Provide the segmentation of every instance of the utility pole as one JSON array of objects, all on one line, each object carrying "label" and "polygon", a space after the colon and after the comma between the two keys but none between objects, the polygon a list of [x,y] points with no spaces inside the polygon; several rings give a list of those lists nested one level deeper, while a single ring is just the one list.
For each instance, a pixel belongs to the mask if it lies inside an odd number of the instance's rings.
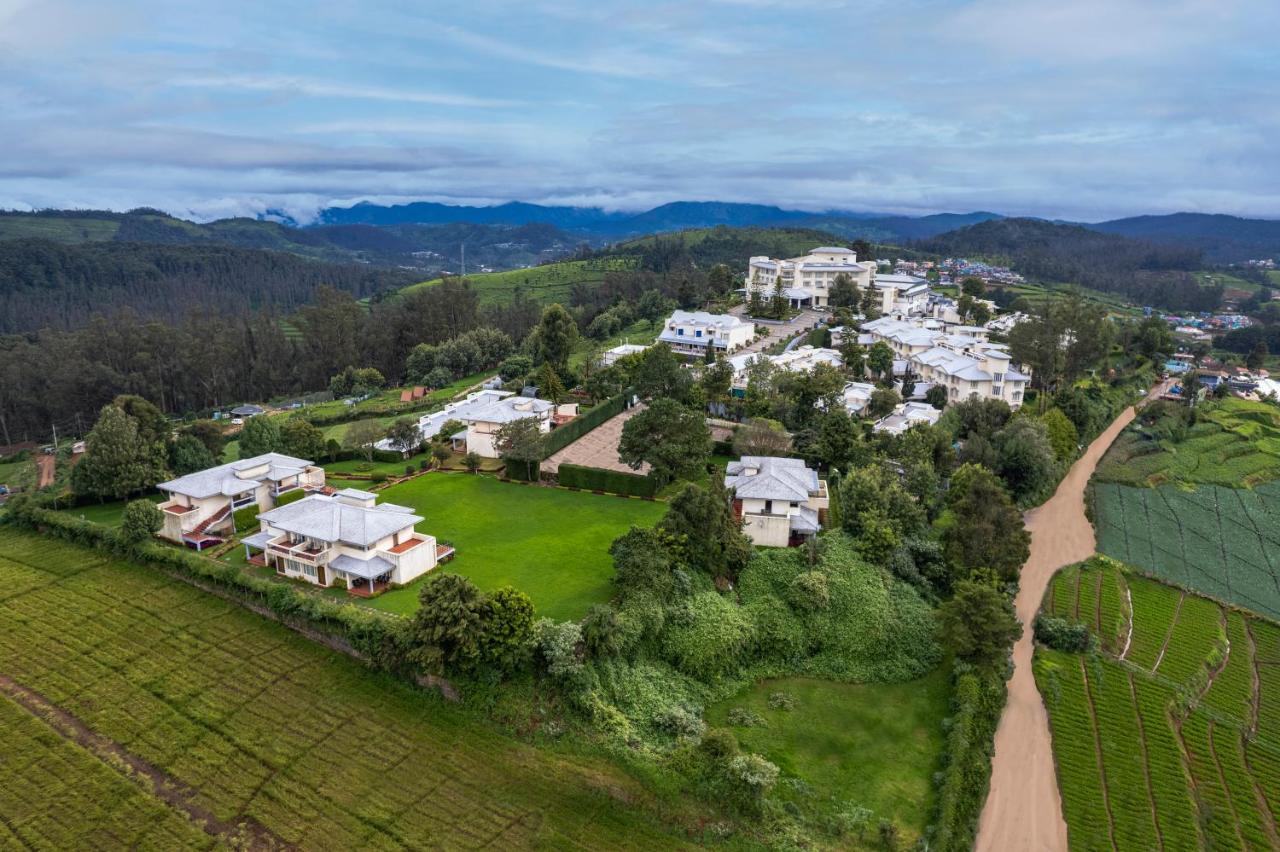
[{"label": "utility pole", "polygon": [[0,412],[0,428],[3,432],[6,446],[10,446],[12,443],[7,428],[7,423],[4,414]]},{"label": "utility pole", "polygon": [[57,434],[56,423],[52,423],[53,439],[53,445],[56,453],[58,445],[58,439]]},{"label": "utility pole", "polygon": [[465,277],[466,272],[465,261],[465,242],[460,244],[461,252],[461,276]]}]

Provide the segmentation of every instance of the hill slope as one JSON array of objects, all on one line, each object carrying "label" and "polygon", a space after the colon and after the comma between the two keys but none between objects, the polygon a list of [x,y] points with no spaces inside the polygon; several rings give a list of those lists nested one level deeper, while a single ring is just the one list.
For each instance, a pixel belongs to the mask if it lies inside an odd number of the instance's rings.
[{"label": "hill slope", "polygon": [[1208,260],[1220,263],[1236,263],[1250,259],[1280,257],[1280,220],[1247,219],[1230,215],[1190,213],[1184,212],[1160,216],[1140,216],[1114,220],[1088,225],[1089,229],[1160,243],[1184,245],[1202,250]]}]

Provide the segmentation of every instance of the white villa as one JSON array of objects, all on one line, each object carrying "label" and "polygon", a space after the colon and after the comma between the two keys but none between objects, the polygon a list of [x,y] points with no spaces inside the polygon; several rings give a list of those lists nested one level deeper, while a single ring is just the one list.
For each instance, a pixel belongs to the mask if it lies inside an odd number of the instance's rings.
[{"label": "white villa", "polygon": [[731,357],[728,360],[734,371],[732,387],[738,390],[746,389],[749,369],[752,364],[761,361],[769,361],[777,368],[791,372],[811,372],[820,364],[826,364],[838,368],[843,367],[843,360],[839,352],[833,349],[804,345],[775,356],[770,356],[759,353],[749,353]]},{"label": "white villa", "polygon": [[[502,424],[524,417],[538,418],[540,431],[549,432],[554,406],[550,401],[516,395],[510,391],[488,389],[471,393],[463,400],[446,405],[443,409],[421,416],[418,423],[420,441],[426,441],[438,435],[443,425],[451,420],[463,422],[467,428],[449,436],[455,448],[461,451],[475,452],[484,457],[496,458],[497,454],[493,447],[493,434]],[[385,438],[374,445],[379,449],[396,451],[400,449]]]},{"label": "white villa", "polygon": [[816,535],[825,520],[829,502],[827,484],[799,459],[772,457],[744,456],[738,461],[728,463],[724,483],[733,494],[734,515],[743,522],[743,531],[756,545],[778,547],[799,545],[805,538]]},{"label": "white villa", "polygon": [[667,320],[662,331],[657,338],[657,342],[669,344],[675,352],[685,354],[704,354],[708,346],[726,352],[730,352],[750,342],[755,336],[755,325],[730,314],[714,314],[704,311],[691,311],[676,310]]},{"label": "white villa", "polygon": [[202,470],[159,484],[158,488],[168,496],[159,506],[165,519],[159,535],[171,541],[199,548],[216,543],[234,527],[233,511],[255,505],[264,510],[272,509],[279,495],[299,489],[320,489],[325,485],[325,471],[312,462],[276,453],[266,454]]},{"label": "white villa", "polygon": [[375,494],[348,488],[330,495],[316,494],[260,514],[261,531],[242,540],[251,562],[274,568],[279,575],[328,587],[339,581],[355,594],[374,594],[392,584],[406,584],[436,567],[439,562],[453,556],[453,548],[438,546],[435,537],[415,532],[414,525],[424,520],[408,508],[391,504],[377,505]]},{"label": "white villa", "polygon": [[905,274],[876,274],[873,280],[873,286],[879,291],[881,298],[880,311],[882,315],[899,314],[913,316],[924,314],[928,306],[931,294],[927,279]]},{"label": "white villa", "polygon": [[842,391],[845,408],[851,415],[860,416],[865,409],[877,387],[873,383],[859,382],[848,382]]},{"label": "white villa", "polygon": [[872,427],[874,431],[897,435],[901,434],[916,425],[923,423],[932,425],[937,423],[943,412],[926,403],[912,402],[906,402],[896,406],[894,411],[877,421]]},{"label": "white villa", "polygon": [[909,370],[921,380],[947,388],[948,402],[957,402],[970,396],[1003,400],[1014,410],[1021,406],[1030,376],[1014,368],[1006,346],[988,341],[986,329],[975,327],[958,327],[946,332],[939,321],[922,319],[902,320],[887,317],[863,323],[858,342],[868,346],[880,341],[888,344],[895,354],[895,373]]},{"label": "white villa", "polygon": [[624,343],[605,351],[601,356],[601,363],[605,366],[611,366],[621,359],[628,356],[638,354],[648,349],[647,345]]},{"label": "white villa", "polygon": [[846,247],[818,247],[805,256],[783,260],[760,256],[750,257],[745,286],[748,297],[757,290],[766,298],[771,297],[781,279],[783,294],[794,308],[808,307],[825,308],[828,304],[828,297],[836,275],[843,273],[850,276],[861,292],[871,285],[876,266],[874,262],[859,263],[854,252]]}]

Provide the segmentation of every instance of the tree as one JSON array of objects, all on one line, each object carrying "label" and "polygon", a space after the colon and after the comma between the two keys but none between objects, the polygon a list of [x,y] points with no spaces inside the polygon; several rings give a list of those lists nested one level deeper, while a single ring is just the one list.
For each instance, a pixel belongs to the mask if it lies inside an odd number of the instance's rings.
[{"label": "tree", "polygon": [[1059,462],[1066,462],[1073,458],[1078,448],[1079,442],[1079,434],[1075,425],[1059,408],[1055,407],[1048,410],[1041,418],[1045,425],[1049,441]]},{"label": "tree", "polygon": [[274,419],[264,415],[248,418],[240,434],[238,453],[242,460],[282,450],[282,441],[281,430]]},{"label": "tree", "polygon": [[992,319],[992,313],[990,307],[984,302],[980,301],[976,301],[972,306],[970,310],[970,320],[974,325],[983,326]]},{"label": "tree", "polygon": [[1022,630],[1009,599],[989,584],[966,580],[956,584],[954,597],[940,606],[938,613],[941,637],[944,644],[959,657],[977,666],[993,669],[1003,663],[1010,647]]},{"label": "tree", "polygon": [[362,368],[358,369],[349,365],[330,379],[329,388],[331,393],[337,398],[367,395],[385,386],[385,379],[380,371],[371,367]]},{"label": "tree", "polygon": [[325,439],[323,430],[301,417],[295,416],[286,421],[280,430],[282,451],[293,457],[310,460],[317,460],[325,453]]},{"label": "tree", "polygon": [[865,373],[866,363],[866,351],[857,341],[856,334],[853,334],[851,329],[847,329],[839,347],[845,370],[856,379],[861,379]]},{"label": "tree", "polygon": [[866,407],[867,414],[871,417],[876,418],[883,417],[891,413],[901,400],[897,392],[889,388],[878,388],[871,394]]},{"label": "tree", "polygon": [[406,379],[411,382],[423,382],[436,366],[436,347],[426,343],[420,343],[413,348],[406,359],[405,366]]},{"label": "tree", "polygon": [[968,579],[981,569],[994,569],[1003,580],[1014,581],[1029,556],[1030,537],[1025,528],[1022,517],[995,475],[985,468],[967,463],[953,475],[948,498],[948,510],[939,521],[943,551],[960,576]]},{"label": "tree", "polygon": [[483,623],[477,641],[479,662],[504,675],[515,670],[526,659],[533,630],[535,610],[533,603],[527,594],[510,586],[504,586],[487,595],[484,602]]},{"label": "tree", "polygon": [[654,529],[634,526],[612,542],[609,552],[613,558],[615,571],[613,579],[624,599],[630,594],[648,594],[659,600],[666,600],[675,590],[674,564],[668,548],[667,538]]},{"label": "tree", "polygon": [[163,527],[164,521],[163,514],[156,504],[149,500],[135,500],[126,505],[122,517],[120,531],[125,540],[131,543],[137,543],[150,539]]},{"label": "tree", "polygon": [[710,433],[701,414],[688,410],[672,399],[656,399],[643,411],[627,420],[624,426],[618,450],[619,459],[636,470],[647,462],[651,468],[651,474],[661,485],[675,478],[696,475],[711,451]]},{"label": "tree", "polygon": [[654,323],[667,317],[672,312],[672,304],[659,290],[651,289],[642,293],[636,305],[636,315],[650,323]]},{"label": "tree", "polygon": [[863,290],[860,307],[863,315],[869,320],[877,318],[880,314],[881,302],[881,297],[875,286],[869,286]]},{"label": "tree", "polygon": [[185,434],[178,437],[170,447],[170,467],[174,474],[180,476],[213,467],[217,464],[217,460],[209,451],[206,445],[190,434]]},{"label": "tree", "polygon": [[828,297],[828,304],[833,308],[848,308],[856,310],[860,303],[861,295],[856,283],[848,273],[841,272],[835,276]]},{"label": "tree", "polygon": [[840,517],[845,530],[855,538],[860,537],[872,524],[870,519],[878,519],[887,524],[901,538],[918,531],[924,525],[924,513],[914,498],[904,487],[897,474],[881,464],[853,469],[842,481],[840,489]]},{"label": "tree", "polygon": [[221,428],[214,420],[202,419],[193,422],[183,430],[185,434],[192,436],[201,442],[207,449],[210,455],[216,459],[222,456],[225,444],[225,438]]},{"label": "tree", "polygon": [[376,442],[382,439],[384,432],[376,420],[363,420],[350,423],[344,434],[344,440],[346,447],[357,450],[363,454],[367,462],[371,463]]},{"label": "tree", "polygon": [[692,382],[689,372],[683,368],[681,361],[667,344],[657,344],[646,349],[640,356],[632,369],[631,384],[637,395],[644,399],[654,399],[665,398],[671,400],[683,401],[687,399]]},{"label": "tree", "polygon": [[1267,344],[1264,340],[1259,340],[1249,353],[1246,359],[1246,365],[1250,370],[1255,371],[1259,370],[1265,366],[1269,353]]},{"label": "tree", "polygon": [[780,319],[786,316],[787,311],[788,301],[784,293],[783,281],[780,274],[776,280],[767,305],[767,316],[773,319]]},{"label": "tree", "polygon": [[1015,418],[995,435],[992,442],[996,453],[996,470],[1005,481],[1014,497],[1020,501],[1038,494],[1053,480],[1056,467],[1056,457],[1044,422],[1028,416]]},{"label": "tree", "polygon": [[536,419],[529,417],[523,417],[504,424],[498,428],[494,434],[493,444],[500,457],[510,468],[513,464],[523,467],[525,480],[534,479],[537,466],[543,457],[543,434]]},{"label": "tree", "polygon": [[860,432],[854,420],[843,406],[834,406],[819,416],[815,439],[808,449],[818,460],[829,468],[837,467],[843,469],[855,464],[865,463],[868,452],[866,446],[859,441]]},{"label": "tree", "polygon": [[536,378],[539,394],[543,398],[555,404],[559,404],[567,394],[565,387],[558,373],[549,361],[543,363],[537,374]]},{"label": "tree", "polygon": [[577,343],[578,337],[578,327],[571,314],[560,303],[553,303],[544,310],[540,323],[535,332],[537,359],[541,362],[548,362],[559,371],[565,369]]},{"label": "tree", "polygon": [[407,417],[399,418],[390,425],[385,434],[386,440],[397,450],[403,453],[408,453],[421,442],[421,432],[417,423],[414,419]]},{"label": "tree", "polygon": [[419,593],[420,606],[410,624],[411,649],[410,657],[427,671],[437,674],[467,670],[474,666],[481,652],[481,640],[489,607],[484,595],[468,579],[456,574],[441,572],[431,574]]},{"label": "tree", "polygon": [[499,375],[505,383],[523,378],[529,375],[533,368],[533,360],[526,355],[516,354],[504,359],[499,366]]},{"label": "tree", "polygon": [[156,465],[152,445],[139,436],[137,422],[116,405],[110,404],[103,407],[98,420],[86,438],[86,455],[72,468],[72,488],[77,495],[118,499],[147,489],[155,485],[164,474],[163,468]]},{"label": "tree", "polygon": [[734,452],[740,456],[785,456],[791,448],[791,439],[779,421],[762,418],[750,418],[735,430],[733,441]]},{"label": "tree", "polygon": [[868,368],[876,375],[877,379],[882,380],[892,375],[894,357],[893,350],[883,341],[877,341],[870,348],[866,359]]},{"label": "tree", "polygon": [[473,451],[465,454],[462,461],[467,470],[474,474],[478,472],[482,464],[482,457],[477,453]]},{"label": "tree", "polygon": [[730,396],[734,374],[733,366],[724,358],[723,354],[718,354],[714,362],[703,369],[700,379],[700,384],[709,406],[723,406],[728,400]]},{"label": "tree", "polygon": [[1152,316],[1142,319],[1133,331],[1133,342],[1137,349],[1147,358],[1153,361],[1172,352],[1174,348],[1174,339],[1168,324],[1161,316]]},{"label": "tree", "polygon": [[981,279],[974,276],[967,276],[960,282],[960,290],[964,295],[968,295],[972,299],[977,299],[982,297],[985,292],[985,284]]},{"label": "tree", "polygon": [[947,391],[946,387],[940,384],[933,384],[925,394],[925,401],[937,410],[943,410],[947,404]]},{"label": "tree", "polygon": [[119,408],[136,423],[139,439],[151,445],[162,448],[167,447],[172,429],[165,415],[153,404],[141,396],[127,394],[117,396],[111,404]]},{"label": "tree", "polygon": [[751,542],[741,531],[741,524],[733,512],[731,495],[719,480],[711,480],[706,488],[689,483],[670,502],[666,513],[656,527],[671,542],[678,562],[703,571],[714,577],[735,578],[751,556]]},{"label": "tree", "polygon": [[706,281],[709,292],[714,295],[719,296],[727,293],[734,288],[735,279],[731,269],[725,263],[717,263],[708,270]]}]

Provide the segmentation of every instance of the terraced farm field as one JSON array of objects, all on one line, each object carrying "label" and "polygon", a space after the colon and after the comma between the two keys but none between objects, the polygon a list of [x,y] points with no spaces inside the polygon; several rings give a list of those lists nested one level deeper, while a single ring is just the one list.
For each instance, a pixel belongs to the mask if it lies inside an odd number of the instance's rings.
[{"label": "terraced farm field", "polygon": [[1250,489],[1204,486],[1190,491],[1171,486],[1141,488],[1105,483],[1093,484],[1097,551],[1177,584],[1280,620],[1280,481]]},{"label": "terraced farm field", "polygon": [[1049,712],[1059,780],[1071,849],[1274,849],[1280,845],[1280,625],[1128,572],[1106,559],[1060,571],[1047,593],[1042,610],[1086,624],[1098,635],[1102,652],[1094,657],[1037,649],[1035,669],[1037,682]]},{"label": "terraced farm field", "polygon": [[636,782],[601,761],[528,746],[481,726],[453,706],[380,675],[228,602],[150,571],[82,548],[9,530],[0,532],[0,848],[191,849],[240,845],[325,849],[459,847],[668,848],[681,842],[644,814],[650,797]]},{"label": "terraced farm field", "polygon": [[[605,258],[594,260],[563,261],[524,269],[466,275],[466,279],[479,298],[481,304],[503,304],[510,301],[517,289],[522,289],[535,300],[544,304],[558,301],[567,304],[572,287],[579,284],[596,285],[602,282],[607,271],[634,269],[634,260],[630,258]],[[439,284],[442,279],[433,279],[405,288],[401,293]]]}]

